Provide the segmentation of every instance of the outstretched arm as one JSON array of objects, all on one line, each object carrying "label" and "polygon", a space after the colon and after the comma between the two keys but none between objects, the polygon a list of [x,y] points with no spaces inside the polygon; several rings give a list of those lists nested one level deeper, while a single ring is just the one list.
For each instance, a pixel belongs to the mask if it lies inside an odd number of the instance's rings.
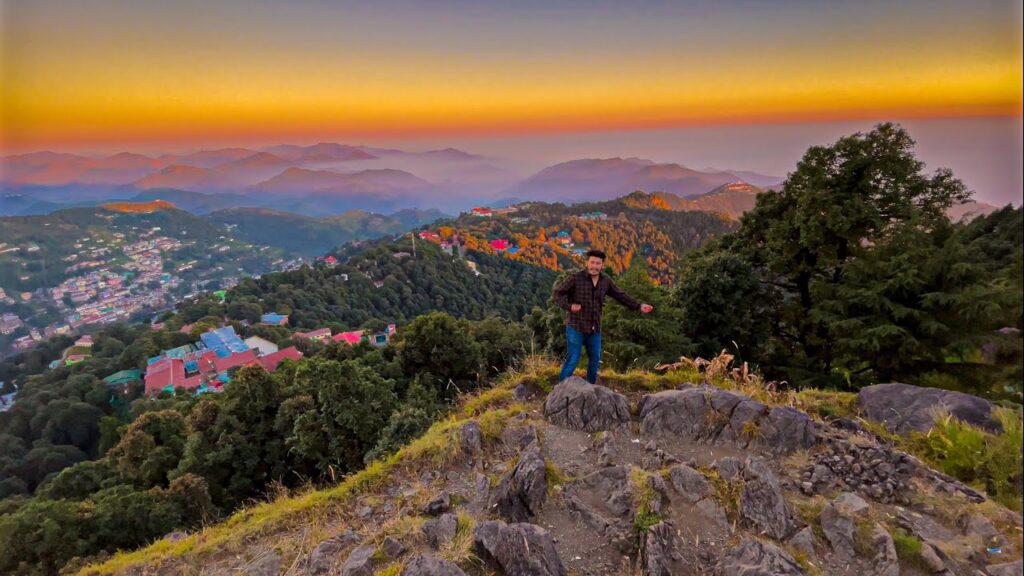
[{"label": "outstretched arm", "polygon": [[626,307],[635,311],[640,311],[642,305],[623,290],[613,281],[609,279],[610,284],[609,285],[608,294],[621,304]]}]

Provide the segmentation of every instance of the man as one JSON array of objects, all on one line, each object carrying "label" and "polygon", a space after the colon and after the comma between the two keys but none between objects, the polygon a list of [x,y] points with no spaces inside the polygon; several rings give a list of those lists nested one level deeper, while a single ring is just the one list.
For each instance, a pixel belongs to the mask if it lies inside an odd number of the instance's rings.
[{"label": "man", "polygon": [[653,310],[652,305],[639,303],[620,288],[606,275],[602,274],[606,254],[599,250],[591,250],[586,253],[587,261],[585,269],[573,274],[555,288],[554,299],[558,306],[567,311],[566,330],[568,353],[559,378],[559,382],[572,375],[580,359],[582,347],[586,346],[588,357],[587,373],[586,380],[596,385],[601,353],[601,324],[602,312],[605,296],[610,295],[625,307],[647,314]]}]

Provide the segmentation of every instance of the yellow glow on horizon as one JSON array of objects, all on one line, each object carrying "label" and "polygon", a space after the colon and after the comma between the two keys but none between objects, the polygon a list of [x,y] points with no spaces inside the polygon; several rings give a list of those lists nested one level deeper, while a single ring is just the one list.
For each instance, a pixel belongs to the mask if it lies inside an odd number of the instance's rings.
[{"label": "yellow glow on horizon", "polygon": [[383,54],[371,60],[355,54],[316,58],[294,53],[226,53],[220,58],[170,46],[144,53],[117,53],[110,45],[82,49],[73,56],[43,51],[19,65],[1,88],[4,119],[2,145],[6,152],[66,143],[178,140],[207,137],[253,137],[333,134],[338,136],[467,133],[487,134],[671,126],[697,124],[815,120],[880,117],[1020,116],[1022,96],[1021,53],[970,51],[866,50],[857,54],[766,48],[763,54],[666,54],[637,63],[628,58],[589,57],[509,60],[479,57],[441,58],[436,55]]}]

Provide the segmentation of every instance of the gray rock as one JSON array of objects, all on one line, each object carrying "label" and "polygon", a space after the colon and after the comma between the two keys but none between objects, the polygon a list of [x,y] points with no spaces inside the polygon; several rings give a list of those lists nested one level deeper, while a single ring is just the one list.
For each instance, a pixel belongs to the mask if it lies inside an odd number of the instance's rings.
[{"label": "gray rock", "polygon": [[789,539],[789,544],[797,551],[805,555],[807,559],[813,562],[817,562],[817,552],[815,544],[815,536],[813,530],[809,527],[804,527]]},{"label": "gray rock", "polygon": [[988,518],[981,514],[975,513],[966,514],[958,518],[958,525],[966,536],[979,536],[986,545],[1000,544],[1002,536]]},{"label": "gray rock", "polygon": [[372,507],[368,506],[363,506],[357,509],[357,515],[361,518],[366,518],[370,516],[373,512]]},{"label": "gray rock", "polygon": [[362,545],[353,550],[348,556],[342,569],[342,576],[372,576],[375,566],[375,562],[373,557],[376,550],[374,546],[368,545]]},{"label": "gray rock", "polygon": [[930,543],[922,543],[920,554],[920,558],[928,569],[933,573],[940,573],[946,571],[946,565],[939,552]]},{"label": "gray rock", "polygon": [[611,521],[605,518],[574,496],[567,496],[565,499],[565,505],[571,516],[576,520],[584,524],[593,530],[599,535],[604,536],[613,525]]},{"label": "gray rock", "polygon": [[245,573],[249,576],[279,576],[281,569],[282,559],[280,555],[273,551],[256,560],[245,569]]},{"label": "gray rock", "polygon": [[422,526],[421,530],[425,537],[429,546],[436,550],[441,548],[449,543],[454,539],[457,529],[457,518],[455,514],[447,513],[437,518],[426,521]]},{"label": "gray rock", "polygon": [[501,435],[503,443],[510,448],[519,450],[527,448],[531,444],[538,441],[538,435],[535,427],[531,425],[525,426],[507,427],[503,429]]},{"label": "gray rock", "polygon": [[328,572],[333,564],[337,559],[339,552],[347,546],[360,541],[360,536],[350,529],[340,534],[327,539],[320,543],[310,554],[308,565],[308,572],[313,575],[322,574]]},{"label": "gray rock", "polygon": [[819,427],[807,414],[788,406],[777,406],[771,408],[766,417],[762,418],[758,424],[757,445],[768,447],[774,452],[787,453],[812,447],[819,443],[821,434]]},{"label": "gray rock", "polygon": [[395,559],[402,555],[406,549],[404,545],[398,540],[392,536],[386,536],[382,542],[381,547],[385,555],[390,559]]},{"label": "gray rock", "polygon": [[731,525],[725,509],[720,503],[713,499],[708,498],[697,502],[696,507],[710,523],[720,529],[731,530]]},{"label": "gray rock", "polygon": [[422,555],[416,557],[404,566],[400,576],[465,576],[465,573],[456,565],[446,560],[430,556]]},{"label": "gray rock", "polygon": [[654,496],[649,503],[650,511],[656,514],[661,514],[662,509],[667,501],[667,487],[662,477],[658,474],[651,474],[647,476],[647,482],[648,488],[653,492]]},{"label": "gray rock", "polygon": [[874,576],[899,576],[900,572],[899,558],[898,558],[893,538],[888,531],[883,526],[876,524],[872,533],[872,543],[875,551],[871,563]]},{"label": "gray rock", "polygon": [[689,503],[695,503],[711,495],[713,491],[710,484],[702,473],[684,464],[671,467],[669,476],[671,483],[677,492]]},{"label": "gray rock", "polygon": [[693,441],[730,443],[742,446],[757,444],[773,452],[782,453],[813,446],[820,440],[817,425],[805,414],[789,408],[770,408],[745,396],[706,385],[701,385],[646,395],[641,399],[639,408],[642,432],[646,434],[672,435]]},{"label": "gray rock", "polygon": [[502,574],[513,576],[565,576],[566,572],[549,533],[539,526],[525,523],[506,524],[500,521],[487,521],[477,526],[474,531],[474,551],[488,566]]},{"label": "gray rock", "polygon": [[764,459],[758,457],[748,458],[743,473],[744,481],[740,502],[740,519],[743,524],[771,537],[778,540],[787,538],[802,526],[786,502],[777,478]]},{"label": "gray rock", "polygon": [[1024,563],[1021,559],[1014,562],[987,565],[985,569],[987,574],[990,576],[1020,576],[1020,575],[1024,569]]},{"label": "gray rock", "polygon": [[994,431],[1001,431],[1001,425],[992,415],[992,404],[987,400],[960,392],[932,388],[920,387],[899,383],[888,383],[865,387],[858,393],[858,402],[867,417],[884,423],[889,430],[900,433],[915,431],[925,432],[933,428],[935,410],[943,410],[964,421]]},{"label": "gray rock", "polygon": [[586,476],[579,481],[580,486],[588,490],[598,497],[604,500],[609,509],[617,516],[631,516],[633,509],[633,495],[632,486],[629,476],[629,469],[624,466],[612,466],[610,467],[602,468]]},{"label": "gray rock", "polygon": [[462,569],[448,561],[430,556],[418,556],[401,569],[401,576],[466,576]]},{"label": "gray rock", "polygon": [[663,521],[651,527],[642,537],[640,554],[642,570],[645,576],[671,576],[677,572],[674,567],[676,558],[680,555],[676,552],[677,540],[673,528],[667,523]]},{"label": "gray rock", "polygon": [[603,386],[593,385],[578,377],[572,376],[555,386],[545,401],[544,410],[545,417],[554,424],[573,429],[594,432],[611,429],[627,424],[630,420],[629,404],[625,397]]},{"label": "gray rock", "polygon": [[865,515],[868,510],[868,505],[862,498],[852,493],[844,493],[824,507],[820,515],[820,523],[824,534],[837,554],[845,558],[852,558],[855,554],[854,544],[857,520]]},{"label": "gray rock", "polygon": [[539,446],[535,442],[522,454],[517,464],[501,481],[495,491],[494,499],[500,516],[510,521],[525,521],[538,514],[546,501],[547,493],[547,473],[544,460],[541,456]]},{"label": "gray rock", "polygon": [[720,560],[715,570],[716,576],[806,576],[806,572],[802,568],[790,555],[780,548],[769,543],[751,539],[747,539],[727,552]]},{"label": "gray rock", "polygon": [[482,451],[483,447],[483,438],[481,429],[478,423],[474,421],[470,421],[461,427],[459,433],[460,446],[463,452],[470,455],[475,455]]},{"label": "gray rock", "polygon": [[447,491],[443,491],[426,505],[423,510],[424,515],[433,516],[437,516],[450,510],[451,506],[451,496]]},{"label": "gray rock", "polygon": [[725,480],[731,480],[736,477],[739,476],[742,471],[743,465],[739,459],[732,457],[724,457],[712,463],[712,468],[717,471],[720,477]]}]

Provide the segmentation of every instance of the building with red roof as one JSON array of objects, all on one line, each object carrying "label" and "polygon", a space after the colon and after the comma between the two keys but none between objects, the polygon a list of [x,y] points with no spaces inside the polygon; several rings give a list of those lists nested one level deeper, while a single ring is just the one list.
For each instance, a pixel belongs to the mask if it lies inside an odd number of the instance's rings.
[{"label": "building with red roof", "polygon": [[293,346],[259,358],[257,361],[266,371],[271,372],[275,371],[278,366],[283,360],[288,359],[295,361],[302,359],[303,354]]},{"label": "building with red roof", "polygon": [[343,342],[353,346],[359,343],[364,337],[365,331],[361,330],[344,332],[332,336],[334,341]]}]

